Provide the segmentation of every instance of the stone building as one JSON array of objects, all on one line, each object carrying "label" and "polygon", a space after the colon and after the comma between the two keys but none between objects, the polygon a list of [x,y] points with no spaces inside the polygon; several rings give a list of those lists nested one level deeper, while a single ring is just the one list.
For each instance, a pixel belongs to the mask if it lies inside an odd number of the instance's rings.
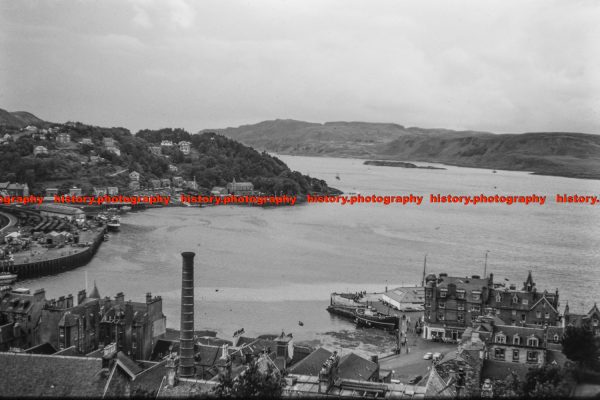
[{"label": "stone building", "polygon": [[600,336],[600,311],[595,302],[593,306],[586,314],[575,314],[570,312],[570,309],[568,303],[565,307],[564,314],[564,320],[563,325],[564,327],[571,326],[578,327],[582,327],[589,330],[596,336]]},{"label": "stone building", "polygon": [[236,182],[234,178],[232,182],[227,184],[227,188],[228,194],[239,195],[248,195],[252,194],[254,190],[254,185],[250,182]]},{"label": "stone building", "polygon": [[13,289],[8,286],[0,287],[0,351],[6,351],[15,348],[25,349],[40,343],[35,338],[40,334],[42,327],[40,320],[45,302],[45,293],[44,289],[35,290],[32,295],[30,289]]}]

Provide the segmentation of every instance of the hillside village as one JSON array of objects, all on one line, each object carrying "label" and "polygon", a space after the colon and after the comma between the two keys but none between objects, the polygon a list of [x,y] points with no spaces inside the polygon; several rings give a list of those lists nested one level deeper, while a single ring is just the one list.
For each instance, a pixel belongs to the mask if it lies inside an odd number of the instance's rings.
[{"label": "hillside village", "polygon": [[254,190],[269,194],[299,194],[311,192],[327,192],[331,190],[324,181],[312,178],[290,170],[282,161],[264,152],[260,153],[235,141],[211,132],[193,135],[181,129],[143,130],[134,135],[124,128],[105,128],[74,122],[62,124],[51,124],[45,122],[23,127],[0,124],[0,181],[12,185],[26,185],[29,193],[62,194],[84,193],[97,195],[123,193],[146,189],[154,190],[174,187],[195,193],[208,193],[214,188],[221,188],[234,181],[251,183]]}]

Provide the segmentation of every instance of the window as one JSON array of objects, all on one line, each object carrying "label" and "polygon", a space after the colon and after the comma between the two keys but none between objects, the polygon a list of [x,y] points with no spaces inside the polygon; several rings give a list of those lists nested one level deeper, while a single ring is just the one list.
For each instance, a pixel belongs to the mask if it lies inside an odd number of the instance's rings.
[{"label": "window", "polygon": [[560,338],[558,334],[555,334],[553,338],[554,342],[557,343],[559,342]]},{"label": "window", "polygon": [[521,341],[519,336],[517,335],[516,334],[513,338],[513,344],[516,345],[520,345]]},{"label": "window", "polygon": [[499,292],[496,296],[496,302],[499,303],[502,301],[502,298],[500,293]]},{"label": "window", "polygon": [[526,314],[522,313],[524,314],[521,314],[521,319],[522,321],[526,321]]},{"label": "window", "polygon": [[519,299],[517,295],[515,295],[512,300],[513,303],[516,304],[519,302]]},{"label": "window", "polygon": [[545,319],[549,319],[550,317],[550,313],[546,312],[548,313],[545,313]]},{"label": "window", "polygon": [[527,299],[523,299],[522,302],[523,305],[528,305],[528,300]]},{"label": "window", "polygon": [[472,293],[472,297],[474,301],[479,301],[480,299],[481,293],[477,291],[475,291]]},{"label": "window", "polygon": [[438,305],[439,308],[441,309],[445,309],[445,304],[444,302],[440,302]]},{"label": "window", "polygon": [[512,359],[513,361],[518,362],[520,357],[519,358],[520,353],[519,350],[513,350],[512,355]]},{"label": "window", "polygon": [[457,316],[457,320],[460,322],[464,322],[464,314],[462,313],[458,313]]},{"label": "window", "polygon": [[501,348],[495,348],[494,354],[494,358],[500,360],[504,360],[505,358],[505,349]]},{"label": "window", "polygon": [[500,315],[501,314],[501,310],[500,309],[496,309],[495,312],[496,315]]},{"label": "window", "polygon": [[527,344],[528,346],[537,347],[539,344],[539,340],[535,337],[531,337],[527,339]]},{"label": "window", "polygon": [[541,311],[536,311],[536,318],[541,318]]},{"label": "window", "polygon": [[465,309],[464,303],[458,303],[457,305],[457,309],[461,311],[464,311]]},{"label": "window", "polygon": [[443,313],[439,313],[438,316],[438,320],[444,320],[444,315]]},{"label": "window", "polygon": [[501,343],[505,344],[506,342],[506,336],[504,334],[500,333],[498,333],[495,337],[495,342],[497,343]]},{"label": "window", "polygon": [[471,305],[471,311],[474,312],[480,312],[480,306],[478,305]]},{"label": "window", "polygon": [[538,352],[536,351],[528,351],[527,354],[527,361],[530,362],[537,362],[538,360]]},{"label": "window", "polygon": [[465,291],[463,290],[457,290],[457,298],[460,299],[465,299]]},{"label": "window", "polygon": [[440,296],[441,298],[445,298],[447,294],[447,289],[441,289],[440,292]]},{"label": "window", "polygon": [[516,311],[514,308],[511,312],[512,315],[515,316],[516,316]]}]

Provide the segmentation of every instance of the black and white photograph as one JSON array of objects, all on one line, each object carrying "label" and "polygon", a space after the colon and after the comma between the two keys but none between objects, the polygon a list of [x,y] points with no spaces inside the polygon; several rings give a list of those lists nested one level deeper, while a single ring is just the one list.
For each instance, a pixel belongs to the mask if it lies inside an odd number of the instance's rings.
[{"label": "black and white photograph", "polygon": [[370,398],[393,399],[466,398],[600,398],[600,9],[600,1],[589,0],[0,0],[0,398]]}]

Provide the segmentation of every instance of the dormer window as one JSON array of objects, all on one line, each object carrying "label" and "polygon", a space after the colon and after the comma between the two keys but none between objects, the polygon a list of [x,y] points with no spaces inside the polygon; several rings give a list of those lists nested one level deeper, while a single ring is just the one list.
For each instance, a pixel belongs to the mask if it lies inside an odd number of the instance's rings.
[{"label": "dormer window", "polygon": [[496,302],[499,303],[502,301],[502,298],[500,293],[499,292],[496,296]]},{"label": "dormer window", "polygon": [[445,309],[445,304],[444,302],[440,302],[438,305],[439,308],[441,309]]},{"label": "dormer window", "polygon": [[558,334],[555,334],[553,338],[554,342],[557,343],[559,342],[560,338]]},{"label": "dormer window", "polygon": [[505,344],[506,342],[506,336],[502,333],[497,333],[495,337],[495,341],[496,343],[500,343]]},{"label": "dormer window", "polygon": [[545,319],[549,319],[550,317],[550,313],[546,312],[545,315]]},{"label": "dormer window", "polygon": [[465,290],[457,290],[457,298],[460,299],[465,299]]},{"label": "dormer window", "polygon": [[523,299],[522,302],[523,305],[528,305],[528,300],[527,299]]},{"label": "dormer window", "polygon": [[513,338],[513,344],[516,345],[520,345],[521,343],[520,337],[517,335],[516,334]]},{"label": "dormer window", "polygon": [[533,347],[538,347],[539,343],[539,341],[537,337],[533,336],[527,339],[527,345]]},{"label": "dormer window", "polygon": [[447,295],[447,289],[441,289],[440,292],[440,296],[441,298],[445,298]]},{"label": "dormer window", "polygon": [[512,300],[513,303],[516,304],[519,302],[519,299],[517,295],[515,295]]},{"label": "dormer window", "polygon": [[541,318],[541,311],[536,311],[536,318]]},{"label": "dormer window", "polygon": [[481,292],[477,291],[473,291],[472,293],[472,297],[474,301],[478,301],[480,300]]}]

